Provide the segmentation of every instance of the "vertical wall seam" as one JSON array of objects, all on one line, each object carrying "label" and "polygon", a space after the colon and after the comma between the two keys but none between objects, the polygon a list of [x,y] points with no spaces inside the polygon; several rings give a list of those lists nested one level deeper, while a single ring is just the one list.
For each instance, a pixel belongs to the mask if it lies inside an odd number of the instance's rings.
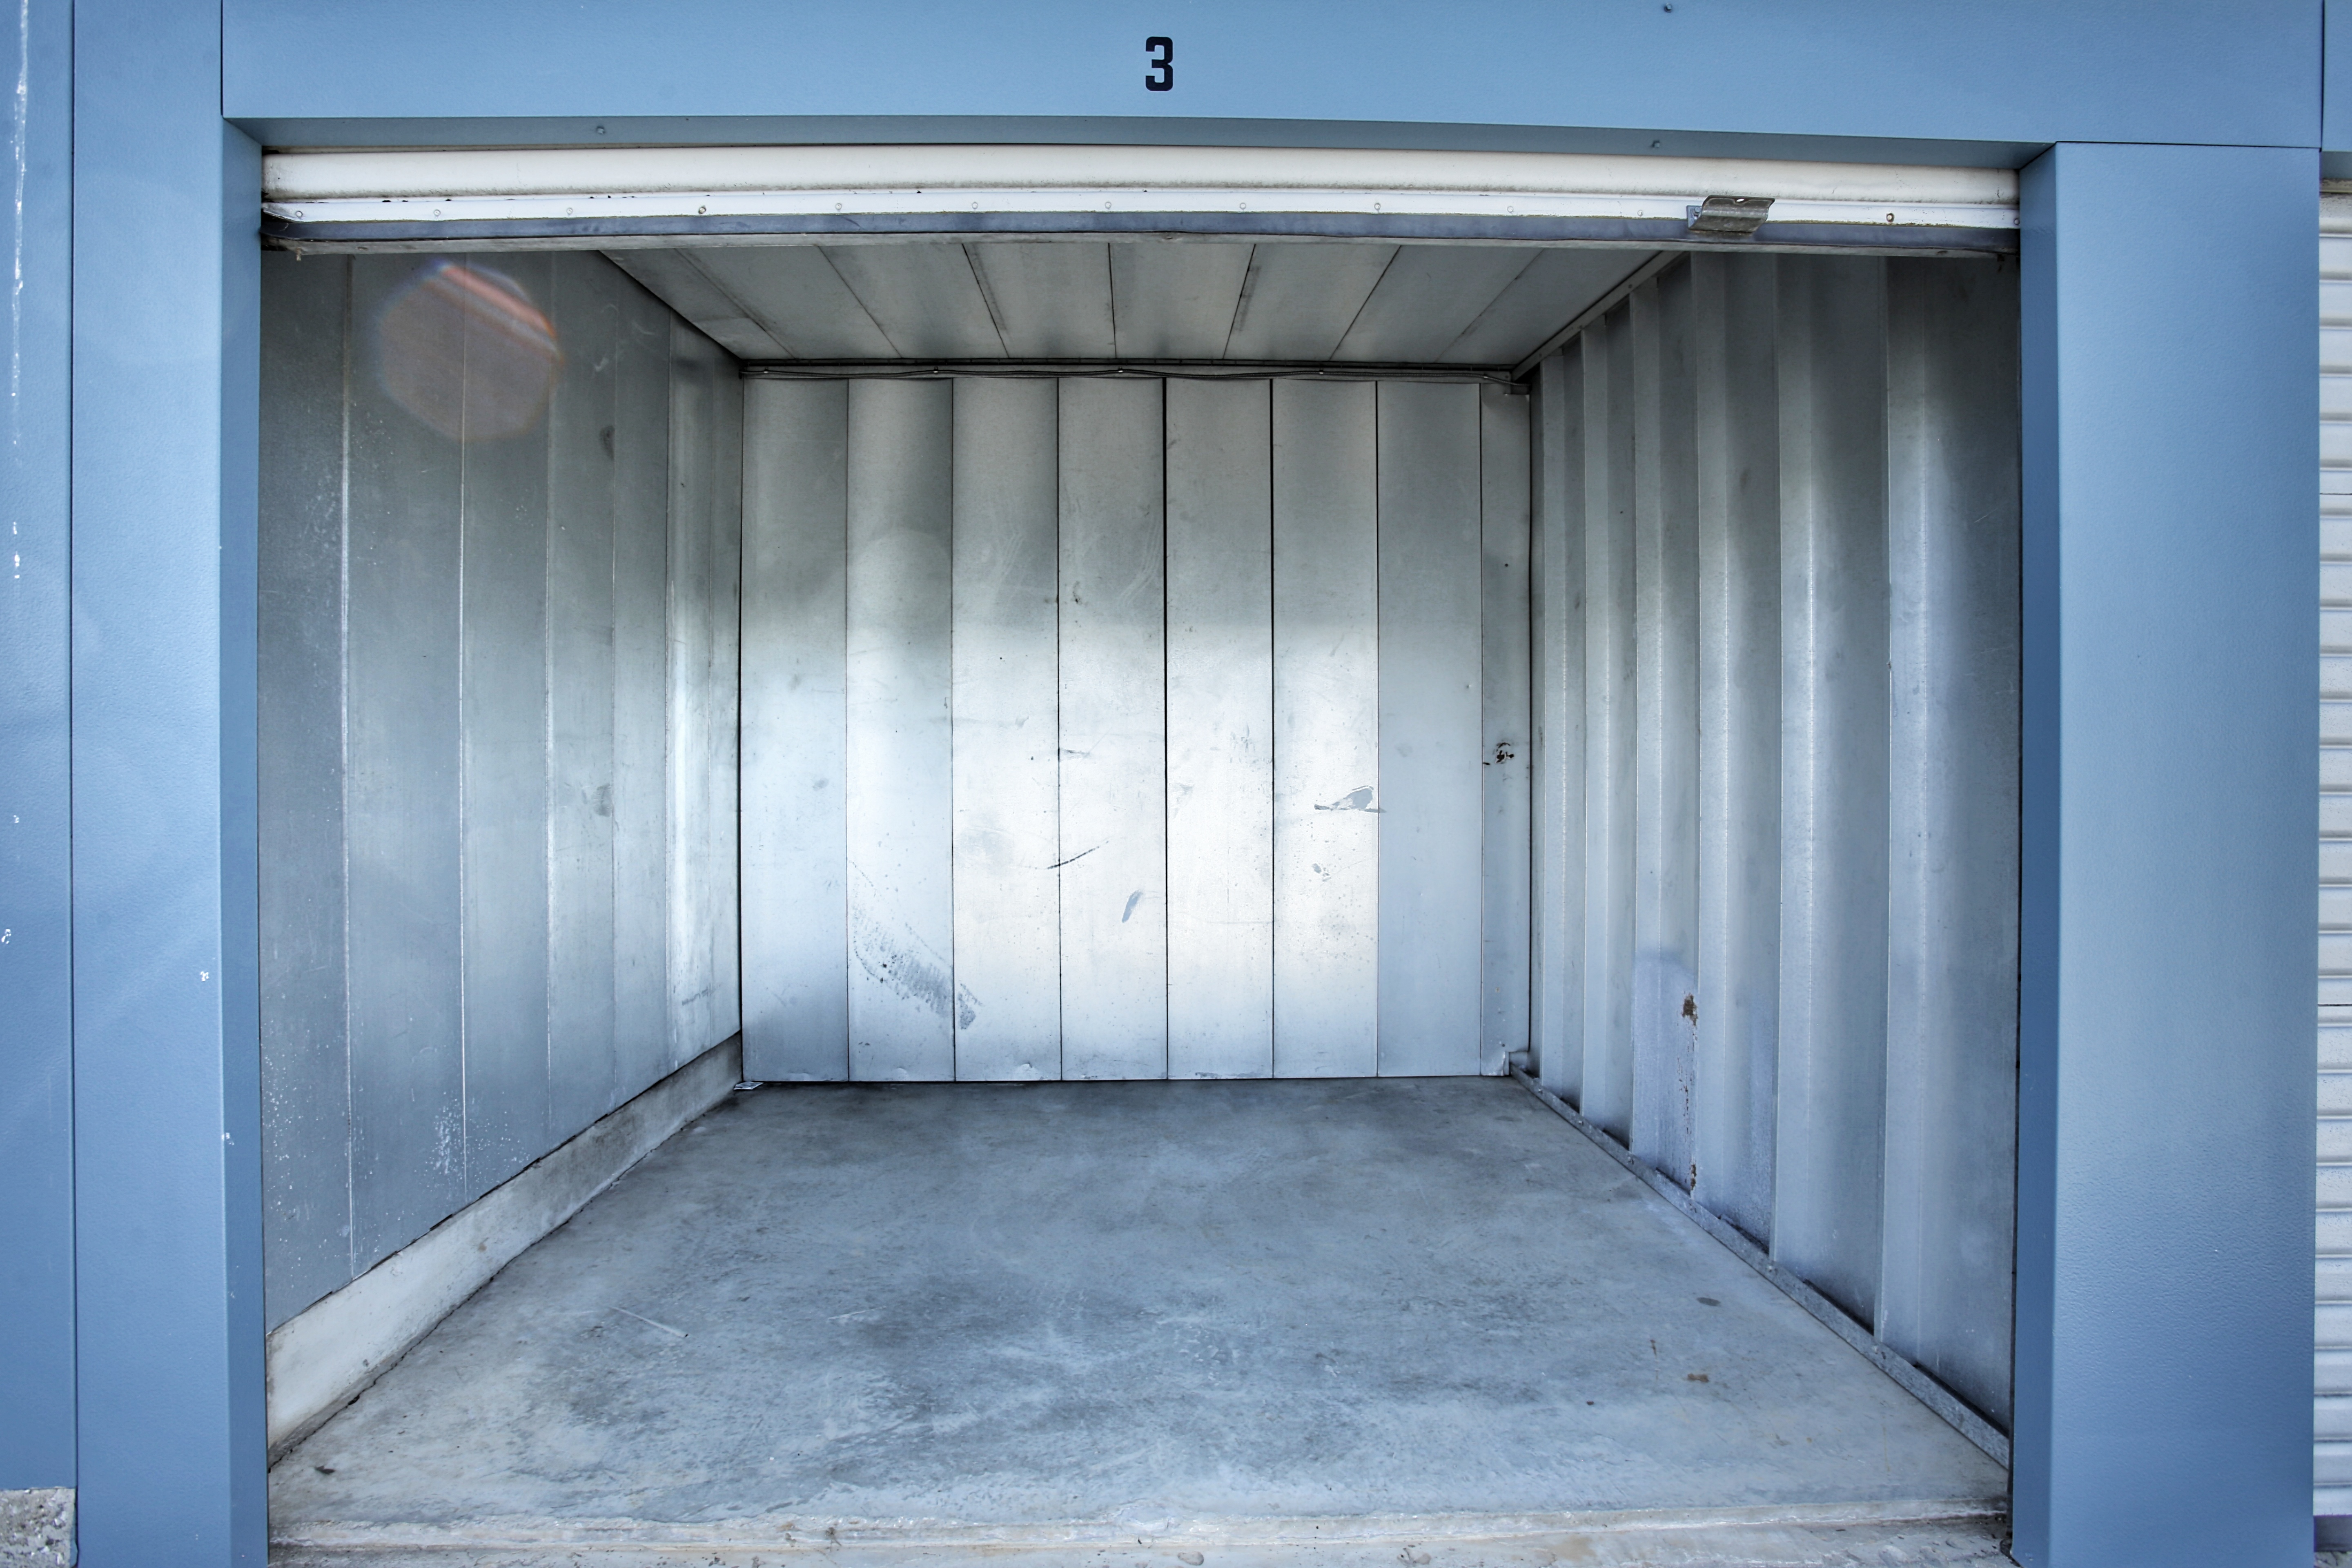
[{"label": "vertical wall seam", "polygon": [[1054,605],[1055,670],[1055,717],[1052,776],[1055,797],[1055,918],[1056,1031],[1056,1082],[1066,1079],[1066,991],[1064,980],[1066,897],[1066,879],[1061,868],[1068,855],[1062,800],[1064,728],[1062,621],[1068,587],[1064,576],[1063,522],[1066,508],[1063,449],[1063,405],[1067,379],[1056,377],[1055,383],[1054,413],[1054,556],[1056,589]]},{"label": "vertical wall seam", "polygon": [[661,1058],[666,1064],[673,1054],[677,1026],[674,889],[678,874],[677,836],[679,720],[672,667],[679,654],[677,606],[677,516],[680,466],[677,411],[680,377],[675,321],[669,321],[663,333],[666,395],[663,409],[665,462],[661,521],[663,545],[661,681],[664,742],[660,770],[662,784],[662,835]]},{"label": "vertical wall seam", "polygon": [[341,983],[343,1049],[343,1184],[345,1282],[357,1276],[356,1145],[352,1073],[350,815],[351,811],[351,661],[350,658],[351,561],[351,464],[355,279],[350,258],[336,258],[342,276],[341,323],[340,437],[338,484],[338,628],[336,643],[339,682],[338,850],[341,870],[342,971]]},{"label": "vertical wall seam", "polygon": [[[465,826],[467,816],[465,673],[468,623],[465,611],[469,509],[467,447],[461,436],[458,445],[457,500],[456,644],[453,675],[456,689],[457,902],[457,915],[458,1173],[461,1188],[471,1188],[468,986],[464,955],[469,932],[469,858],[466,852]],[[460,388],[469,381],[471,331],[460,333]],[[466,430],[465,417],[472,412],[460,396],[460,431]]]},{"label": "vertical wall seam", "polygon": [[605,501],[613,519],[601,574],[610,609],[607,627],[612,647],[610,689],[604,694],[604,721],[612,737],[607,757],[608,783],[614,802],[604,897],[609,921],[601,961],[614,1025],[606,1050],[607,1092],[598,1103],[608,1111],[624,1079],[620,1068],[624,1026],[623,973],[618,956],[623,926],[620,821],[623,795],[619,787],[624,731],[619,694],[623,684],[622,599],[619,563],[622,554],[622,466],[619,456],[624,407],[619,388],[625,380],[628,323],[625,287],[613,302],[613,362],[616,383],[611,419],[614,443],[614,460],[607,472]]},{"label": "vertical wall seam", "polygon": [[[957,424],[954,409],[965,378],[947,377],[949,405],[946,426],[949,451],[946,458],[947,489],[945,507],[947,521],[945,586],[946,751],[946,824],[949,850],[946,859],[948,939],[943,957],[947,970],[948,1080],[960,1079],[963,1041],[958,972],[959,943],[955,941],[957,900],[955,836],[957,816],[956,776],[956,620],[955,570],[958,465],[954,461]],[[983,295],[993,321],[997,306],[982,282]],[[977,279],[981,270],[964,246]]]},{"label": "vertical wall seam", "polygon": [[[555,469],[559,460],[559,446],[551,437],[547,445],[545,482],[541,488],[541,567],[542,610],[540,625],[541,666],[541,807],[542,883],[541,942],[544,969],[541,988],[541,1049],[547,1108],[539,1141],[544,1143],[548,1124],[552,1121],[555,1068],[557,886],[555,777],[557,752],[555,728],[557,656],[555,562],[561,528],[556,513]],[[550,268],[548,316],[551,322],[562,316],[563,268],[557,267]],[[552,433],[552,405],[547,417]]]},{"label": "vertical wall seam", "polygon": [[1275,922],[1280,907],[1277,884],[1282,860],[1280,851],[1281,821],[1277,803],[1282,763],[1279,724],[1276,714],[1278,648],[1276,611],[1279,597],[1280,552],[1276,549],[1276,459],[1274,382],[1265,382],[1266,466],[1265,542],[1267,554],[1267,591],[1265,602],[1265,658],[1266,775],[1268,789],[1265,817],[1268,845],[1265,958],[1267,1026],[1266,1076],[1278,1077],[1277,1044],[1281,1037],[1279,955]]},{"label": "vertical wall seam", "polygon": [[[1371,385],[1371,669],[1373,673],[1373,702],[1371,706],[1371,804],[1381,815],[1371,823],[1371,930],[1381,930],[1381,840],[1388,837],[1388,788],[1382,776],[1388,769],[1388,736],[1381,732],[1379,685],[1381,681],[1381,396],[1388,388],[1375,380]],[[1382,1078],[1386,1064],[1381,1058],[1381,990],[1378,969],[1374,969],[1371,994],[1371,1075]],[[1348,331],[1355,331],[1355,318],[1350,318],[1347,331],[1338,335],[1341,344],[1348,341]],[[1366,300],[1381,289],[1378,279],[1374,279]],[[1391,250],[1387,266],[1396,266],[1398,254]],[[1388,278],[1388,268],[1381,268],[1381,278]],[[1364,306],[1357,306],[1357,318],[1364,314]]]},{"label": "vertical wall seam", "polygon": [[[1475,500],[1475,540],[1480,568],[1473,626],[1479,650],[1479,688],[1476,694],[1481,709],[1479,820],[1478,976],[1476,1015],[1477,1071],[1483,1073],[1487,1052],[1486,1027],[1488,995],[1487,952],[1491,931],[1488,890],[1486,886],[1486,843],[1492,829],[1492,815],[1485,786],[1485,772],[1492,763],[1484,731],[1486,689],[1493,675],[1486,666],[1487,599],[1485,563],[1488,521],[1486,485],[1486,416],[1484,389],[1479,387],[1473,413],[1476,424],[1472,478]],[[1528,266],[1542,253],[1533,252]]]},{"label": "vertical wall seam", "polygon": [[1167,381],[1158,383],[1161,585],[1160,597],[1161,666],[1160,755],[1161,836],[1161,1058],[1160,1079],[1167,1079],[1172,1071],[1172,988],[1174,981],[1173,951],[1173,885],[1171,879],[1172,787],[1170,773],[1172,738],[1172,711],[1170,689],[1171,597],[1168,494],[1169,445]]},{"label": "vertical wall seam", "polygon": [[[745,711],[743,662],[746,595],[744,560],[748,533],[743,478],[749,467],[751,434],[749,401],[740,363],[737,361],[737,535],[734,555],[735,656],[731,672],[734,718],[730,735],[734,768],[734,854],[732,863],[734,915],[735,1032],[740,1041],[749,1019],[747,967],[744,947],[744,845],[746,837],[743,779]],[[751,1076],[747,1069],[740,1077],[748,1080]]]}]

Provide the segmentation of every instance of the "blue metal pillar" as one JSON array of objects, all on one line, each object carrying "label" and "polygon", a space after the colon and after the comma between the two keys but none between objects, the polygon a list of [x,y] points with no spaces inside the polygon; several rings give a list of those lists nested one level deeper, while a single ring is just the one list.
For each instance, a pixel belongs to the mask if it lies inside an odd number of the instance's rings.
[{"label": "blue metal pillar", "polygon": [[76,1191],[81,1561],[96,1568],[263,1563],[266,1542],[255,834],[255,581],[258,149],[219,114],[219,11],[212,0],[80,0],[75,22],[72,586]]},{"label": "blue metal pillar", "polygon": [[2278,1568],[2309,1562],[2314,1073],[2310,1028],[2316,748],[2316,154],[2309,150],[2062,143],[2026,170],[2023,197],[2024,646],[2022,968],[2014,1552],[2027,1568]]},{"label": "blue metal pillar", "polygon": [[16,285],[0,325],[6,335],[7,401],[0,423],[0,506],[7,531],[0,574],[0,1490],[74,1485],[71,917],[68,742],[68,393],[71,238],[70,8],[65,4],[23,0],[0,47],[0,69],[16,94],[10,135],[14,201],[0,206],[0,237]]}]

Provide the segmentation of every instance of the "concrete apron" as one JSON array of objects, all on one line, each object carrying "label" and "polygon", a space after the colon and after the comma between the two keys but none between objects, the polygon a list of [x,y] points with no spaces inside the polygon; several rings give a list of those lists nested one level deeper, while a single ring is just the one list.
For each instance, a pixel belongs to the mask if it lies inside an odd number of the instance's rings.
[{"label": "concrete apron", "polygon": [[2007,1478],[1992,1461],[1576,1132],[1506,1080],[1401,1080],[774,1088],[730,1097],[514,1263],[271,1472],[273,1560],[292,1563],[745,1563],[808,1554],[874,1567],[983,1559],[1011,1563],[1998,1563]]},{"label": "concrete apron", "polygon": [[981,1563],[997,1568],[1398,1568],[1402,1564],[1437,1568],[2015,1568],[2004,1551],[2007,1528],[1998,1521],[1975,1520],[1910,1525],[1794,1526],[1727,1525],[1631,1529],[1601,1526],[1490,1537],[1463,1536],[1442,1528],[1375,1542],[1246,1543],[1225,1538],[1139,1538],[1114,1547],[835,1546],[815,1541],[787,1547],[702,1547],[679,1552],[616,1544],[484,1550],[272,1547],[271,1568],[755,1568],[820,1562],[836,1568],[940,1568]]}]

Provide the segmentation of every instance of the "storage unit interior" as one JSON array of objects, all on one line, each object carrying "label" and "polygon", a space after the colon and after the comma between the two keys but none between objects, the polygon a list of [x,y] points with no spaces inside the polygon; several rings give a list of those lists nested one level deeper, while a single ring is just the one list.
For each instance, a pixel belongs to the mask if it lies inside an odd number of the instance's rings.
[{"label": "storage unit interior", "polygon": [[[1350,239],[1032,236],[265,258],[262,717],[268,1322],[288,1323],[671,1074],[737,1046],[750,1081],[502,1274],[274,1468],[275,1527],[291,1543],[566,1540],[593,1521],[623,1539],[720,1547],[838,1531],[1061,1531],[1071,1542],[1167,1539],[1254,1520],[1814,1508],[1819,1522],[1999,1511],[2008,1412],[2015,1057],[2018,556],[2014,266],[2005,258]],[[1974,1445],[1868,1358],[1961,1409]]]}]

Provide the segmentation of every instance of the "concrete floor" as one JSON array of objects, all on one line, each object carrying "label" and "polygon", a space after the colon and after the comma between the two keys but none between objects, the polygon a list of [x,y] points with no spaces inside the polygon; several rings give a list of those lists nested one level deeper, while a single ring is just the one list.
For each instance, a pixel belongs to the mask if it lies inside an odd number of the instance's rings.
[{"label": "concrete floor", "polygon": [[513,1264],[271,1474],[277,1559],[320,1565],[433,1547],[432,1561],[527,1563],[775,1561],[810,1548],[837,1562],[1178,1563],[1996,1563],[2005,1476],[1987,1458],[1507,1079],[772,1088],[731,1097]]}]

